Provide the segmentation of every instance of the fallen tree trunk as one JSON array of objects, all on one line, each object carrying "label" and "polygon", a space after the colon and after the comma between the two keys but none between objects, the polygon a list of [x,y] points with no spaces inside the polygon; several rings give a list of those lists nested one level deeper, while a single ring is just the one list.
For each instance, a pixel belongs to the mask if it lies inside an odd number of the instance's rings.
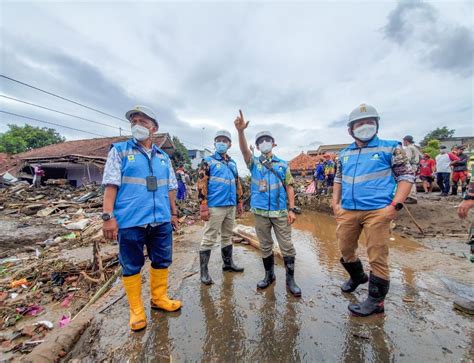
[{"label": "fallen tree trunk", "polygon": [[[260,243],[256,235],[253,227],[250,227],[239,224],[237,224],[232,232],[236,235],[242,238],[248,242],[251,246],[259,250],[261,250]],[[273,249],[274,255],[282,260],[283,260],[283,258],[280,250],[278,246],[276,240],[273,247]]]}]

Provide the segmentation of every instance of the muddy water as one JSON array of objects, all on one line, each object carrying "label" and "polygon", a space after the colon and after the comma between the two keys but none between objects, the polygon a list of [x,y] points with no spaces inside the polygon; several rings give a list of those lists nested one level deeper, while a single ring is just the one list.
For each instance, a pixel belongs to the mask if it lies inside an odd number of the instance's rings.
[{"label": "muddy water", "polygon": [[[222,273],[220,249],[214,249],[211,257],[210,272],[216,284],[208,287],[201,285],[198,274],[182,280],[178,294],[185,304],[181,312],[169,315],[152,311],[147,332],[129,335],[126,328],[119,330],[128,336],[124,342],[121,333],[114,335],[121,346],[108,349],[107,357],[114,360],[149,361],[231,361],[286,362],[294,361],[381,362],[395,361],[406,362],[453,362],[466,361],[473,356],[473,319],[452,310],[452,294],[446,286],[453,279],[473,271],[469,265],[457,267],[461,262],[447,256],[440,256],[412,241],[395,236],[391,242],[392,266],[391,288],[386,304],[386,315],[368,318],[359,318],[348,315],[346,304],[364,299],[367,294],[366,285],[352,295],[342,295],[339,286],[346,277],[339,264],[339,255],[335,239],[335,226],[332,218],[322,214],[311,213],[300,216],[294,227],[293,236],[297,253],[296,280],[304,292],[300,300],[286,293],[284,267],[279,260],[276,267],[276,283],[264,291],[256,291],[256,282],[263,277],[263,266],[258,252],[249,246],[235,245],[234,256],[236,263],[245,267],[243,274]],[[200,241],[194,236],[192,241],[180,244],[181,261],[188,261],[188,266],[175,262],[174,269],[198,271],[197,252]],[[453,277],[439,276],[438,267],[432,263],[442,258],[451,269]],[[97,347],[92,346],[96,359],[102,358]],[[116,325],[118,319],[124,319],[125,301],[121,316],[114,315]],[[242,222],[252,225],[250,217]],[[366,261],[365,254],[361,253],[362,260]]]}]

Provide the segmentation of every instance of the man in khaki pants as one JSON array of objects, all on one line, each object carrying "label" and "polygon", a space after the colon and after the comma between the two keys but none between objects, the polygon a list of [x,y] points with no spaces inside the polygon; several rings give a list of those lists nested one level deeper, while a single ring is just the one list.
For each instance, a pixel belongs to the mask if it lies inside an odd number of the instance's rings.
[{"label": "man in khaki pants", "polygon": [[240,216],[243,211],[243,195],[235,161],[226,153],[231,146],[231,133],[225,130],[217,131],[214,139],[216,152],[213,156],[206,157],[201,164],[199,171],[198,188],[201,219],[206,222],[200,249],[200,260],[201,282],[208,285],[213,283],[208,271],[208,264],[213,246],[217,240],[219,232],[221,236],[221,252],[223,260],[223,271],[241,272],[245,270],[234,264],[232,256],[233,248],[232,237],[237,205],[237,212]]},{"label": "man in khaki pants", "polygon": [[239,135],[239,145],[245,161],[251,173],[251,209],[255,217],[255,230],[260,243],[265,274],[265,278],[257,283],[257,288],[264,289],[270,286],[275,280],[272,229],[275,233],[284,260],[286,272],[286,285],[289,292],[296,297],[301,297],[301,291],[294,278],[296,253],[291,238],[291,225],[296,219],[293,180],[288,163],[273,154],[273,149],[276,145],[273,135],[268,130],[257,133],[255,140],[256,147],[261,153],[260,157],[254,157],[248,145],[245,134],[245,130],[250,122],[245,121],[242,113],[239,109],[240,115],[234,122]]},{"label": "man in khaki pants", "polygon": [[[351,277],[341,286],[341,290],[346,293],[353,292],[359,285],[369,281],[369,296],[364,302],[349,305],[350,312],[361,317],[384,312],[384,301],[389,289],[388,245],[390,221],[396,217],[397,211],[401,209],[414,181],[414,172],[399,142],[377,138],[380,117],[374,107],[362,104],[350,113],[348,127],[348,132],[356,141],[339,153],[333,196],[333,208],[337,222],[336,233],[342,257],[340,261]],[[358,241],[363,230],[367,241],[367,251],[371,271],[370,278],[365,274],[362,264],[357,255]]]}]

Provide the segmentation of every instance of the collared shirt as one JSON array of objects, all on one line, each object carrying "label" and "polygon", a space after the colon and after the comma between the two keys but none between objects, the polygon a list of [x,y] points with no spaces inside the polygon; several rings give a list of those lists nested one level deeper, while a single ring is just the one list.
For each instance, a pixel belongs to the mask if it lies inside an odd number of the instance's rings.
[{"label": "collared shirt", "polygon": [[[285,217],[288,215],[288,211],[286,208],[284,209],[273,211],[266,210],[254,208],[251,208],[251,212],[257,215],[264,216],[262,217],[276,218]],[[285,186],[289,186],[294,184],[294,179],[291,173],[290,167],[288,166],[286,171],[284,183],[285,183]],[[254,162],[253,156],[247,165],[250,171],[251,170],[253,166]]]},{"label": "collared shirt", "polygon": [[[102,185],[115,185],[119,187],[121,186],[122,174],[122,160],[118,152],[115,147],[112,147],[109,152],[104,171]],[[169,172],[169,176],[168,185],[169,191],[178,190],[178,183],[170,160],[168,164]],[[147,150],[143,149],[146,153],[150,160],[152,156],[152,149]],[[160,225],[160,223],[151,223],[150,226],[153,227]],[[143,225],[139,227],[145,228],[149,225]]]},{"label": "collared shirt", "polygon": [[[197,183],[198,193],[198,198],[201,205],[207,206],[208,190],[208,186],[210,175],[210,166],[206,161],[202,160],[201,164],[198,171],[198,179]],[[237,203],[243,202],[243,190],[240,178],[236,178],[236,189]],[[231,160],[229,155],[225,154],[223,157],[224,162],[227,162]]]},{"label": "collared shirt", "polygon": [[[104,170],[102,185],[115,185],[120,187],[121,183],[122,175],[122,160],[117,150],[113,146],[109,152],[106,164]],[[176,177],[171,162],[168,163],[169,173],[169,189],[170,191],[178,189],[178,185]],[[148,157],[151,158],[151,154],[152,150],[146,150]]]}]

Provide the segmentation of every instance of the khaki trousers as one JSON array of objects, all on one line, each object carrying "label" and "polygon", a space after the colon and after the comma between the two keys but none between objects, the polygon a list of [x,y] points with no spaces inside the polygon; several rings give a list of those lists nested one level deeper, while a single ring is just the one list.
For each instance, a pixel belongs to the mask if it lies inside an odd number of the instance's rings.
[{"label": "khaki trousers", "polygon": [[208,209],[210,214],[209,221],[205,223],[203,238],[201,244],[200,250],[203,251],[212,249],[218,238],[219,233],[221,236],[221,249],[232,244],[232,240],[233,230],[235,222],[236,210],[236,206],[228,206],[226,207],[212,207]]},{"label": "khaki trousers", "polygon": [[363,230],[367,243],[367,252],[372,273],[377,276],[389,281],[389,263],[388,259],[389,253],[389,247],[390,221],[386,216],[384,209],[365,211],[346,210],[342,209],[336,217],[337,224],[336,233],[339,246],[344,262],[355,262],[358,258],[357,252],[359,236]]},{"label": "khaki trousers", "polygon": [[260,216],[261,215],[254,214],[255,218],[255,228],[258,239],[260,243],[262,257],[265,258],[271,255],[273,250],[273,240],[271,231],[274,230],[281,252],[284,257],[289,256],[294,257],[296,253],[291,238],[291,226],[289,225],[287,217],[272,218]]}]

